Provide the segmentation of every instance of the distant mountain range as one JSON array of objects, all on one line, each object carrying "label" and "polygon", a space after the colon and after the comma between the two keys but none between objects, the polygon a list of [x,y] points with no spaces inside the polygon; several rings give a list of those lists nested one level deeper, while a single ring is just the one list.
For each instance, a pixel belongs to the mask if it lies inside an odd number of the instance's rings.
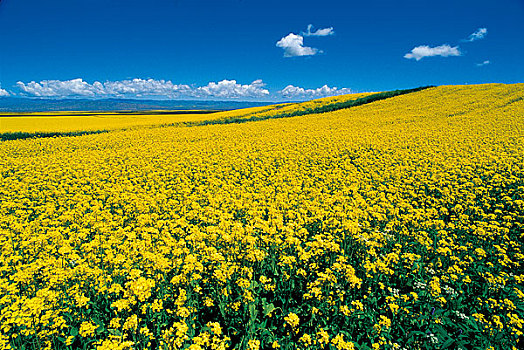
[{"label": "distant mountain range", "polygon": [[0,112],[33,112],[56,111],[132,111],[155,110],[225,110],[245,108],[268,105],[273,103],[271,102],[224,101],[180,100],[147,100],[125,99],[102,99],[98,100],[82,99],[40,99],[20,98],[6,97],[0,99]]}]

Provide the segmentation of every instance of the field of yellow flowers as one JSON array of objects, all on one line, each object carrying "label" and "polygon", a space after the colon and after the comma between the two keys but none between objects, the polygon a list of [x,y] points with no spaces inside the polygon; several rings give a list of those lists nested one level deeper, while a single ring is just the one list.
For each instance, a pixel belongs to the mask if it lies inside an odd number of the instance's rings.
[{"label": "field of yellow flowers", "polygon": [[333,112],[236,124],[147,128],[74,137],[38,138],[0,142],[0,349],[341,349],[520,349],[524,343],[524,85],[488,85],[435,87]]},{"label": "field of yellow flowers", "polygon": [[14,133],[18,132],[33,133],[49,133],[53,132],[60,133],[115,130],[151,126],[181,123],[191,121],[197,121],[210,119],[211,114],[204,114],[197,111],[193,114],[188,111],[184,111],[180,114],[167,114],[151,112],[146,114],[144,113],[98,113],[60,112],[30,113],[22,115],[14,113],[8,114],[0,114],[0,133]]},{"label": "field of yellow flowers", "polygon": [[68,136],[119,130],[127,130],[146,127],[178,126],[203,124],[207,122],[240,121],[251,119],[264,119],[273,118],[284,113],[297,112],[307,113],[307,111],[317,107],[344,102],[352,101],[373,94],[371,93],[359,93],[325,98],[299,103],[289,103],[227,111],[208,113],[210,111],[157,111],[133,113],[103,112],[96,113],[84,112],[52,112],[20,114],[16,113],[0,113],[0,140],[48,136]]}]

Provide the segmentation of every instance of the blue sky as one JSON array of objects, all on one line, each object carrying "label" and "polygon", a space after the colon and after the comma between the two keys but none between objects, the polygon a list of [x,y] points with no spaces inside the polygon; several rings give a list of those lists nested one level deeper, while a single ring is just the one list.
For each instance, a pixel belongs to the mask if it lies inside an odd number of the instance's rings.
[{"label": "blue sky", "polygon": [[401,1],[359,1],[325,0],[321,1],[189,0],[0,0],[0,95],[53,98],[62,97],[123,97],[270,100],[317,97],[348,92],[375,91],[414,87],[423,85],[464,84],[499,82],[524,82],[524,0],[472,1]]}]

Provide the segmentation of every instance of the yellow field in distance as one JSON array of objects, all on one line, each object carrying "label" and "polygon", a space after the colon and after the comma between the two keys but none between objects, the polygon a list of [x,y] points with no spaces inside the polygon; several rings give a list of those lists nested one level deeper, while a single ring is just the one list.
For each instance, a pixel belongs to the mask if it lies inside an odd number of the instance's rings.
[{"label": "yellow field in distance", "polygon": [[0,133],[11,132],[64,132],[105,130],[126,129],[138,127],[150,126],[199,121],[210,119],[213,114],[186,114],[184,110],[184,114],[163,114],[152,112],[151,114],[99,113],[94,114],[87,112],[54,112],[27,114],[21,116],[14,114],[10,114],[0,115]]},{"label": "yellow field in distance", "polygon": [[166,114],[166,111],[152,111],[151,114],[143,113],[94,112],[59,112],[25,113],[21,114],[13,113],[0,113],[0,133],[7,133],[24,132],[28,133],[94,131],[100,131],[126,129],[130,129],[138,127],[146,127],[201,122],[210,120],[236,118],[249,118],[255,115],[264,118],[269,118],[278,114],[340,102],[354,100],[370,94],[371,93],[360,93],[319,99],[301,103],[290,103],[211,113],[204,113],[197,111],[193,114],[183,111],[179,115],[174,110],[172,114]]}]

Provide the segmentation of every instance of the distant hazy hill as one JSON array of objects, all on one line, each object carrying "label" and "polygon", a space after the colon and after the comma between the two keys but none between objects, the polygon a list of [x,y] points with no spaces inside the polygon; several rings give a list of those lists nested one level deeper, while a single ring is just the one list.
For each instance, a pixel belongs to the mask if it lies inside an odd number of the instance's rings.
[{"label": "distant hazy hill", "polygon": [[11,98],[0,98],[0,112],[27,112],[50,111],[98,111],[147,110],[188,110],[192,109],[207,110],[226,110],[262,106],[272,104],[269,102],[250,102],[228,101],[203,101],[181,100],[145,100],[123,99],[105,99],[99,100],[77,99],[63,99],[57,100],[45,99]]}]

